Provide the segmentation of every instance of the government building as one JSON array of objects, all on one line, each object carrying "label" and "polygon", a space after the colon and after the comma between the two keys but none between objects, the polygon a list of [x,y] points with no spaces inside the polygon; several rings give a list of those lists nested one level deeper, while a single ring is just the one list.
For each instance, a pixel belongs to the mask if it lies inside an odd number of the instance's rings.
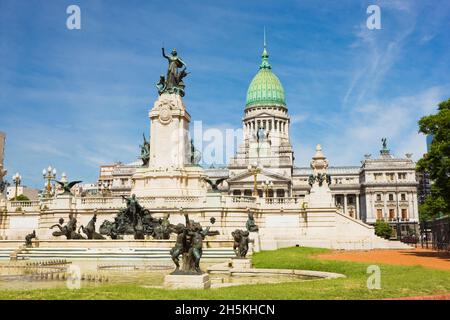
[{"label": "government building", "polygon": [[52,190],[49,181],[47,190],[39,200],[27,201],[0,200],[0,238],[5,239],[21,239],[35,229],[38,238],[53,241],[55,236],[50,228],[61,219],[76,218],[80,225],[86,225],[95,216],[99,225],[114,218],[127,205],[122,196],[135,195],[141,206],[157,218],[170,216],[170,224],[184,223],[184,214],[206,226],[214,220],[214,227],[219,234],[212,243],[219,246],[230,246],[232,230],[245,228],[247,219],[252,215],[259,231],[251,234],[255,250],[268,250],[291,246],[306,246],[344,249],[405,248],[405,244],[375,236],[373,224],[378,220],[385,220],[405,233],[418,222],[418,206],[415,164],[410,155],[400,158],[393,156],[384,137],[379,156],[364,155],[361,166],[336,167],[330,164],[319,143],[308,166],[299,167],[294,164],[294,154],[290,138],[290,118],[284,90],[269,61],[269,55],[264,45],[259,69],[250,83],[242,110],[243,140],[226,167],[202,167],[199,163],[200,156],[189,137],[191,117],[183,99],[185,86],[182,80],[187,74],[184,69],[177,71],[183,63],[174,49],[171,56],[163,55],[169,62],[167,78],[162,77],[157,86],[159,95],[148,113],[150,125],[149,139],[141,147],[141,160],[130,164],[117,163],[101,166],[97,184],[78,185],[72,192]]},{"label": "government building", "polygon": [[[231,196],[258,197],[274,203],[282,204],[291,201],[302,201],[310,191],[309,177],[313,174],[311,167],[298,167],[294,165],[294,154],[289,135],[290,121],[283,85],[270,66],[268,51],[264,48],[259,70],[250,83],[243,112],[243,120],[242,125],[244,137],[236,155],[231,159],[227,167],[203,169],[210,181],[222,181],[218,186],[220,192]],[[369,155],[362,156],[361,166],[328,167],[328,173],[331,178],[330,188],[334,205],[344,214],[372,225],[378,220],[389,221],[395,229],[401,224],[404,233],[418,221],[418,205],[415,163],[411,158],[411,154],[406,154],[403,158],[395,157],[384,144],[376,158]],[[129,195],[132,188],[132,178],[136,169],[142,165],[138,162],[127,165],[119,163],[101,166],[98,185],[101,192],[112,195]]]}]

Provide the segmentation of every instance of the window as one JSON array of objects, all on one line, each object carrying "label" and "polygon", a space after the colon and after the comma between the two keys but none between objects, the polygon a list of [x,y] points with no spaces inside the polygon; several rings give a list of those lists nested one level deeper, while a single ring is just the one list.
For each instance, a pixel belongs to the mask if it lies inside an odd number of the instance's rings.
[{"label": "window", "polygon": [[382,175],[382,173],[374,173],[374,180],[377,181],[381,181]]},{"label": "window", "polygon": [[377,220],[383,220],[383,210],[381,209],[377,209]]},{"label": "window", "polygon": [[407,209],[401,209],[402,220],[404,221],[408,220]]},{"label": "window", "polygon": [[377,194],[376,196],[376,200],[379,201],[383,200],[382,199],[382,198],[381,194]]},{"label": "window", "polygon": [[395,220],[395,210],[393,209],[389,209],[389,220]]},{"label": "window", "polygon": [[277,197],[280,198],[284,198],[285,196],[285,191],[281,189],[277,189],[276,192]]},{"label": "window", "polygon": [[405,180],[406,178],[406,173],[398,173],[398,179],[401,180]]},{"label": "window", "polygon": [[401,199],[402,201],[406,201],[406,194],[402,193],[401,195]]},{"label": "window", "polygon": [[389,194],[389,201],[393,201],[394,199],[394,195],[393,194]]},{"label": "window", "polygon": [[353,200],[355,200],[353,196],[348,196],[347,199],[348,205],[354,205],[355,201]]},{"label": "window", "polygon": [[386,174],[388,182],[389,181],[394,181],[394,174],[392,173],[388,173],[389,174]]},{"label": "window", "polygon": [[241,191],[239,190],[233,190],[233,195],[236,196],[240,196],[241,195]]},{"label": "window", "polygon": [[248,189],[244,191],[244,196],[252,196],[252,190],[251,190]]}]

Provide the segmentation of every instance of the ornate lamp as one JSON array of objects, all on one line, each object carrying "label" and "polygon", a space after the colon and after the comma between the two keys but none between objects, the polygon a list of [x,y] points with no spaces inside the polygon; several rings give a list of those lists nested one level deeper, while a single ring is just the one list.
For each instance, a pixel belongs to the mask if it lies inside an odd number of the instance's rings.
[{"label": "ornate lamp", "polygon": [[14,199],[17,200],[18,192],[18,187],[21,183],[22,178],[20,174],[17,171],[12,178],[15,185],[15,195]]},{"label": "ornate lamp", "polygon": [[46,180],[46,188],[45,186],[46,193],[45,193],[47,197],[51,197],[52,193],[52,189],[51,180],[55,179],[56,177],[57,170],[55,169],[50,166],[46,169],[43,169],[42,173],[43,175],[44,180]]}]

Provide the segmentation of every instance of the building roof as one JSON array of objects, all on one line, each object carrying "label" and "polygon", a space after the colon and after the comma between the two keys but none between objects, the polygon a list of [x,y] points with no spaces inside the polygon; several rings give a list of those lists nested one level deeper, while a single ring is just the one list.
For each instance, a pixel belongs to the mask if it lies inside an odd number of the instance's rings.
[{"label": "building roof", "polygon": [[222,168],[205,168],[204,170],[207,175],[212,178],[217,178],[228,177],[229,175],[229,169],[225,167],[220,167]]},{"label": "building roof", "polygon": [[[334,167],[332,166],[327,169],[327,173],[331,175],[335,175],[342,174],[342,175],[349,174],[355,175],[359,174],[361,168],[357,166],[346,166]],[[313,173],[313,170],[309,167],[295,167],[293,170],[293,176],[309,175]]]},{"label": "building roof", "polygon": [[285,99],[284,89],[279,79],[272,71],[271,66],[268,61],[269,56],[265,46],[262,55],[262,61],[258,73],[254,77],[251,82],[247,92],[246,104],[246,108],[256,106],[278,105],[282,106],[286,106]]}]

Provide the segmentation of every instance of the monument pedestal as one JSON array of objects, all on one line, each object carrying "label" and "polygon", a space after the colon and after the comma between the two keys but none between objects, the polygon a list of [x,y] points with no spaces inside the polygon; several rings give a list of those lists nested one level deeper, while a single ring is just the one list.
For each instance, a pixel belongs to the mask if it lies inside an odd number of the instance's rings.
[{"label": "monument pedestal", "polygon": [[164,287],[170,289],[207,289],[211,287],[211,281],[207,273],[199,275],[166,275],[164,279]]},{"label": "monument pedestal", "polygon": [[232,269],[244,270],[245,269],[249,269],[253,268],[251,259],[247,258],[232,258],[230,263]]},{"label": "monument pedestal", "polygon": [[186,109],[182,99],[180,95],[176,94],[163,93],[158,97],[149,113],[151,123],[150,142],[149,161],[148,165],[137,169],[132,178],[133,182],[131,193],[139,197],[154,197],[158,196],[169,197],[195,197],[204,196],[206,191],[206,185],[204,181],[206,175],[204,171],[201,167],[196,165],[192,155],[191,144],[189,137],[189,130],[190,116]]},{"label": "monument pedestal", "polygon": [[249,235],[250,242],[249,245],[249,253],[259,252],[261,247],[259,233],[257,232],[250,232]]}]

